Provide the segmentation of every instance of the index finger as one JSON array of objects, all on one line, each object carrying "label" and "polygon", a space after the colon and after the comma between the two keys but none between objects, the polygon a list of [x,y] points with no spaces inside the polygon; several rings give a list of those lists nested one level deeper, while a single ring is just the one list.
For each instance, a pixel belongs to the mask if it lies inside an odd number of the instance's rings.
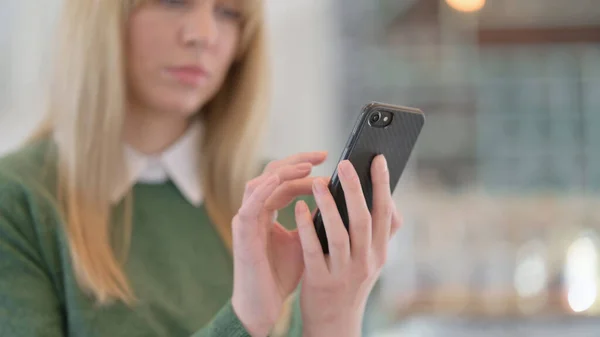
[{"label": "index finger", "polygon": [[237,218],[243,222],[253,221],[258,218],[259,214],[264,210],[264,206],[268,198],[274,191],[277,187],[279,183],[279,177],[276,175],[272,175],[261,183],[242,205],[238,211]]},{"label": "index finger", "polygon": [[367,205],[359,178],[352,164],[349,161],[345,160],[339,164],[338,169],[340,179],[343,189],[348,211],[349,221],[349,228],[352,251],[353,258],[363,259],[368,256],[372,238],[372,219]]},{"label": "index finger", "polygon": [[309,163],[313,165],[318,165],[324,162],[327,157],[327,151],[318,151],[316,152],[307,152],[299,153],[283,159],[270,162],[265,168],[265,172],[272,172],[285,165],[293,165],[303,163]]}]

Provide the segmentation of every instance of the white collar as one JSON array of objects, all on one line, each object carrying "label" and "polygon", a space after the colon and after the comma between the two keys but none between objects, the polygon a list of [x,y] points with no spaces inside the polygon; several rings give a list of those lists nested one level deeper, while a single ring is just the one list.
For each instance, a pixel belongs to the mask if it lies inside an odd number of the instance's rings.
[{"label": "white collar", "polygon": [[172,180],[184,197],[193,205],[197,207],[201,205],[203,199],[200,173],[198,168],[200,155],[200,144],[202,133],[202,126],[201,122],[195,122],[189,129],[177,142],[160,154],[151,156],[144,155],[129,146],[125,146],[125,158],[128,169],[128,176],[127,181],[117,185],[112,195],[111,202],[118,203],[136,183],[157,184]]}]

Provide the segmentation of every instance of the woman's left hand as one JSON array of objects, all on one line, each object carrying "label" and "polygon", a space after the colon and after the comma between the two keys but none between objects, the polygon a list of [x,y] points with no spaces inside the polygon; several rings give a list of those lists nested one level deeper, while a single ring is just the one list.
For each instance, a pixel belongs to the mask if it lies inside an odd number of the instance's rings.
[{"label": "woman's left hand", "polygon": [[401,220],[392,200],[387,165],[382,155],[376,157],[372,164],[371,173],[373,185],[373,213],[369,212],[356,171],[348,160],[339,164],[338,173],[345,195],[349,217],[349,235],[344,226],[333,198],[324,181],[314,181],[314,192],[317,204],[322,214],[328,239],[330,254],[325,257],[316,234],[310,212],[305,203],[299,202],[296,206],[296,217],[304,255],[305,269],[300,297],[304,332],[304,336],[360,336],[365,307],[369,295],[387,258],[386,254],[389,240],[401,225]]}]

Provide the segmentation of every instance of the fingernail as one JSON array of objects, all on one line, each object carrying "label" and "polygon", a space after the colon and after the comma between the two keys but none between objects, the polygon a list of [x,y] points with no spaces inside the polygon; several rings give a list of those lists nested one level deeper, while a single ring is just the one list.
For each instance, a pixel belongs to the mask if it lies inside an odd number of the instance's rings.
[{"label": "fingernail", "polygon": [[301,214],[305,209],[305,203],[302,201],[298,201],[295,206],[295,213],[297,214]]},{"label": "fingernail", "polygon": [[326,188],[322,181],[318,180],[320,179],[315,179],[313,183],[313,189],[315,193],[316,194],[321,195],[325,193],[326,192]]}]

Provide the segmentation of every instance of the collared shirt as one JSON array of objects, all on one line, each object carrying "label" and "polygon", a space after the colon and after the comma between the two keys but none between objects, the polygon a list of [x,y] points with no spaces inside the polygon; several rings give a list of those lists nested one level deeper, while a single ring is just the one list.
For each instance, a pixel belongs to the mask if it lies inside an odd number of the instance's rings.
[{"label": "collared shirt", "polygon": [[196,121],[179,140],[160,154],[149,156],[141,153],[127,145],[125,149],[125,158],[129,173],[127,181],[118,185],[111,198],[114,203],[119,202],[136,183],[157,184],[171,180],[177,187],[185,198],[193,205],[197,207],[201,205],[203,200],[200,171],[198,167],[200,152],[200,145],[202,133],[202,124]]}]

